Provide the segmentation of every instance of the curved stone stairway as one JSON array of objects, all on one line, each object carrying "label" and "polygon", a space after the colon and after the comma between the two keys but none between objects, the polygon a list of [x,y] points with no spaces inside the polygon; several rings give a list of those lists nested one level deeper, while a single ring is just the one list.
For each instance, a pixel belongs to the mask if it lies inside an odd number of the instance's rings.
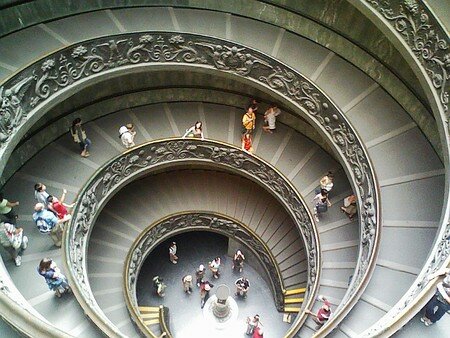
[{"label": "curved stone stairway", "polygon": [[[284,285],[287,290],[302,288],[306,287],[306,257],[301,239],[292,221],[286,212],[272,196],[249,180],[225,173],[201,170],[178,170],[151,176],[128,185],[112,198],[104,208],[96,222],[89,246],[88,265],[88,274],[91,287],[98,303],[112,322],[117,324],[129,336],[133,336],[134,330],[133,324],[126,319],[128,314],[123,295],[123,276],[124,262],[133,242],[146,227],[172,214],[197,210],[219,213],[229,216],[243,223],[255,232],[270,249],[280,269]],[[273,318],[267,319],[267,326],[281,325],[282,316],[275,317],[271,312]],[[177,242],[180,254],[189,250],[189,243]],[[201,262],[190,262],[191,275]],[[171,293],[180,285],[169,284]],[[203,257],[203,265],[212,257]],[[169,318],[171,322],[177,321],[177,316]],[[166,250],[160,259],[167,259]],[[139,304],[149,306],[159,306],[159,304]],[[151,289],[151,279],[146,283]],[[229,265],[224,265],[222,269],[229,269]],[[250,250],[243,247],[244,252]]]},{"label": "curved stone stairway", "polygon": [[[138,132],[137,144],[151,139],[143,136],[169,137],[191,125],[193,120],[202,119],[205,123],[205,133],[207,137],[239,144],[241,110],[231,107],[199,103],[172,103],[147,106],[112,114],[85,125],[87,132],[93,143],[91,157],[84,159],[78,155],[76,146],[67,134],[47,147],[25,165],[10,181],[5,188],[5,194],[21,201],[19,208],[21,223],[32,239],[23,259],[23,267],[17,268],[8,260],[8,268],[14,281],[25,296],[42,314],[53,322],[53,316],[64,317],[55,322],[57,326],[75,335],[90,336],[95,331],[89,322],[83,319],[79,306],[71,296],[56,300],[35,271],[39,259],[44,256],[55,257],[58,263],[60,252],[53,247],[49,238],[38,233],[30,217],[34,200],[32,189],[34,182],[41,181],[47,184],[49,192],[58,195],[64,186],[69,192],[68,201],[72,201],[81,186],[100,164],[124,150],[117,136],[118,126],[134,118]],[[191,202],[189,209],[209,209],[230,215],[252,226],[267,242],[277,257],[288,289],[304,286],[306,269],[300,242],[290,220],[285,218],[267,198],[249,199],[249,194],[256,188],[245,188],[242,193],[228,185],[220,186],[220,181],[211,179],[205,174],[205,188],[214,186],[219,193],[209,190],[202,194],[200,188],[195,188],[194,193],[199,199],[190,198],[192,193],[179,177],[174,184],[169,180],[162,180],[163,185],[154,189],[161,196],[146,208],[146,202],[151,196],[139,197],[138,191],[132,189],[128,191],[130,205],[118,215],[117,210],[122,209],[123,198],[112,199],[107,206],[116,204],[113,211],[106,210],[99,219],[99,227],[94,230],[89,255],[89,275],[94,294],[107,315],[128,334],[134,331],[124,304],[121,286],[123,261],[127,252],[139,230],[165,215],[185,209],[186,199]],[[299,191],[305,193],[309,202],[320,177],[330,168],[337,169],[338,165],[330,156],[303,136],[280,123],[276,134],[270,135],[261,132],[261,119],[259,116],[255,140],[256,152],[281,169],[292,181]],[[321,241],[325,248],[338,262],[354,261],[356,256],[356,246],[344,254],[339,254],[341,245],[333,244],[342,239],[337,235]],[[334,222],[345,223],[355,227],[356,223],[349,223],[339,211],[340,203],[336,203],[321,220],[320,225],[324,227]],[[349,184],[339,169],[333,197],[338,201],[349,192]],[[56,305],[65,304],[64,315],[60,311],[52,312]],[[336,289],[335,303],[339,303],[340,289]],[[357,234],[354,230],[350,235],[352,241],[357,241]],[[37,287],[30,290],[30,278]],[[227,196],[228,203],[217,200]],[[333,286],[329,286],[328,294],[332,295]],[[44,157],[52,160],[42,163]],[[110,284],[105,289],[105,280]]]},{"label": "curved stone stairway", "polygon": [[[3,66],[7,66],[0,75],[4,78],[16,69],[35,59],[64,45],[96,36],[138,30],[165,30],[203,33],[233,40],[267,52],[307,75],[321,87],[343,110],[364,141],[374,164],[381,187],[383,229],[379,259],[371,282],[353,311],[334,334],[338,336],[355,336],[384,315],[409,287],[422,266],[435,235],[441,209],[440,201],[434,197],[443,195],[443,166],[422,133],[398,104],[369,78],[331,52],[309,41],[271,25],[223,13],[184,9],[158,8],[134,8],[84,14],[25,29],[2,38],[0,57]],[[350,224],[343,218],[319,224],[324,253],[324,269],[321,282],[321,292],[329,296],[336,305],[346,289],[346,283],[354,268],[358,242],[355,224]],[[56,163],[40,165],[50,167],[58,173],[40,168],[38,177],[47,178],[56,184],[48,186],[53,190],[67,184],[73,198],[82,181],[112,153],[118,151],[117,146],[109,145],[104,153],[98,154],[99,160],[93,157],[86,161],[87,172],[78,172],[67,180],[61,174],[67,166]],[[304,179],[303,175],[293,174],[299,168],[303,171],[318,164],[316,151],[311,147],[306,151],[295,154],[291,164],[275,151],[270,156],[264,155],[278,167],[297,184]],[[31,188],[35,174],[28,163],[6,188],[8,195],[30,203],[23,203],[19,210],[24,215],[29,215],[28,207],[32,201]],[[61,139],[61,145],[51,145],[52,153],[64,154],[64,162],[69,165],[79,161],[67,154],[69,141]],[[317,180],[331,165],[323,165],[299,191],[306,196],[310,195]],[[313,326],[310,320],[300,333],[301,337],[311,335]],[[285,149],[295,149],[295,133],[287,142]],[[41,292],[24,290],[27,299],[34,299]],[[187,118],[179,127],[184,128],[196,120]],[[158,137],[159,130],[151,128],[148,133],[153,137]],[[101,134],[94,122],[91,134]],[[348,186],[335,196],[335,200],[349,190]],[[342,255],[347,257],[338,262],[333,261]],[[31,246],[27,255],[36,252]],[[281,138],[282,132],[272,136]],[[200,14],[202,18],[201,24],[197,19]],[[24,196],[18,191],[29,192]],[[259,40],[254,34],[262,34]],[[29,53],[21,53],[24,47]],[[267,137],[261,139],[262,146]],[[284,141],[279,139],[279,147]]]}]

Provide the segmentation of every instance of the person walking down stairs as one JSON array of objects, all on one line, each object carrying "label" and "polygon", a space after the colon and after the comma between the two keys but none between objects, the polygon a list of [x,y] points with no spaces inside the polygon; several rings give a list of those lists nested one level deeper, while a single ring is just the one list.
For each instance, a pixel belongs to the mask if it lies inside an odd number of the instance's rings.
[{"label": "person walking down stairs", "polygon": [[89,150],[92,144],[91,139],[87,138],[86,133],[82,126],[82,122],[81,118],[76,118],[72,123],[70,130],[74,142],[78,144],[81,150],[81,154],[79,154],[83,157],[87,157],[90,156]]},{"label": "person walking down stairs", "polygon": [[135,146],[134,138],[136,134],[136,132],[133,124],[129,123],[119,128],[119,137],[121,140],[123,144],[127,149],[131,148]]},{"label": "person walking down stairs", "polygon": [[174,264],[177,264],[178,259],[177,252],[177,247],[176,242],[172,242],[172,243],[169,248],[169,257],[170,261]]},{"label": "person walking down stairs", "polygon": [[66,277],[62,274],[60,270],[57,266],[55,262],[48,258],[45,258],[41,260],[37,270],[39,274],[44,277],[46,282],[49,289],[55,292],[56,297],[60,298],[64,293],[71,293],[71,289],[69,285]]},{"label": "person walking down stairs", "polygon": [[5,222],[0,223],[0,242],[5,249],[7,251],[11,254],[16,266],[20,266],[22,260],[21,256],[23,251],[27,248],[28,244],[28,237],[24,235],[24,232],[22,228],[16,228],[13,224]]},{"label": "person walking down stairs", "polygon": [[432,298],[427,304],[424,309],[424,314],[421,320],[425,326],[429,326],[435,323],[441,319],[450,309],[450,269],[445,269],[438,272],[430,276],[430,280],[440,275],[445,274],[445,278],[437,285],[437,289],[435,294]]}]

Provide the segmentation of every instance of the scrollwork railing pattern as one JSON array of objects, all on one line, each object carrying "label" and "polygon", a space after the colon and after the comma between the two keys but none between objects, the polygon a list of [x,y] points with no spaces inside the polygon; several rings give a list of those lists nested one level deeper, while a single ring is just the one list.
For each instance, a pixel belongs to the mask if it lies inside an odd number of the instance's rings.
[{"label": "scrollwork railing pattern", "polygon": [[[275,169],[263,161],[233,146],[209,140],[183,139],[166,140],[151,142],[118,156],[100,169],[96,173],[87,184],[79,196],[79,201],[74,210],[74,217],[66,231],[66,255],[70,271],[70,276],[89,307],[95,310],[95,315],[105,324],[114,326],[101,311],[90,289],[86,267],[87,244],[98,213],[109,198],[113,194],[126,183],[161,166],[173,165],[185,163],[207,163],[215,167],[219,167],[236,172],[248,177],[264,187],[276,197],[292,217],[304,242],[308,255],[308,277],[307,294],[314,294],[318,286],[318,274],[320,270],[320,252],[317,232],[313,224],[311,216],[301,197],[287,180]],[[224,231],[234,236],[239,240],[245,240],[251,244],[254,250],[258,251],[268,268],[272,266],[271,260],[262,249],[260,243],[252,240],[250,235],[228,223],[217,218],[209,224],[209,228]],[[146,245],[162,236],[174,227],[164,223],[167,228],[155,227],[150,230]],[[282,293],[277,291],[283,288],[281,282],[272,277],[276,292],[281,298],[276,300],[278,304],[282,304]],[[198,226],[197,221],[192,222],[192,226]],[[134,256],[133,261],[139,261],[138,256]],[[199,219],[206,220],[206,216]]]},{"label": "scrollwork railing pattern", "polygon": [[366,286],[377,251],[380,229],[379,194],[374,173],[370,161],[361,141],[348,121],[331,100],[310,81],[299,73],[269,56],[246,47],[215,38],[181,33],[151,32],[153,33],[131,33],[95,39],[68,47],[26,68],[0,86],[0,96],[2,100],[0,111],[0,155],[8,154],[7,149],[11,148],[15,134],[22,135],[28,126],[25,122],[36,113],[35,119],[44,113],[39,108],[50,100],[57,101],[59,96],[70,88],[85,85],[87,79],[111,76],[114,71],[125,70],[157,64],[188,67],[194,65],[198,69],[221,71],[238,78],[244,78],[282,97],[294,110],[317,128],[336,151],[349,175],[358,200],[360,211],[361,241],[356,270],[348,291],[334,317],[339,319],[339,313],[347,311],[354,305],[359,291]]},{"label": "scrollwork railing pattern", "polygon": [[425,5],[420,0],[365,0],[387,20],[402,37],[414,54],[417,60],[422,64],[439,96],[441,104],[448,120],[449,114],[448,106],[449,102],[450,56],[449,39],[448,35]]},{"label": "scrollwork railing pattern", "polygon": [[[240,242],[253,252],[260,261],[266,272],[271,285],[276,306],[279,311],[283,311],[283,294],[284,288],[280,271],[275,259],[265,244],[263,240],[241,223],[227,216],[214,213],[198,211],[199,212],[189,212],[172,215],[156,222],[147,228],[134,243],[128,254],[127,259],[125,263],[124,276],[126,288],[125,295],[129,311],[137,324],[139,317],[137,294],[136,289],[137,279],[141,268],[146,258],[156,246],[168,238],[178,233],[186,231],[210,231],[217,232]],[[143,325],[141,329],[145,329],[145,325]]]},{"label": "scrollwork railing pattern", "polygon": [[[432,89],[436,92],[439,99],[438,103],[445,115],[443,122],[448,124],[450,115],[448,107],[449,101],[450,61],[450,39],[447,31],[442,27],[423,1],[415,0],[365,0],[369,7],[381,15],[392,28],[406,44],[418,62],[424,69],[432,85]],[[450,256],[450,231],[449,224],[444,223],[441,227],[439,236],[432,251],[432,255],[414,283],[401,299],[390,311],[371,327],[361,334],[365,337],[369,337],[381,335],[393,325],[412,304],[420,298],[422,293],[430,285],[429,275],[440,269]]]}]

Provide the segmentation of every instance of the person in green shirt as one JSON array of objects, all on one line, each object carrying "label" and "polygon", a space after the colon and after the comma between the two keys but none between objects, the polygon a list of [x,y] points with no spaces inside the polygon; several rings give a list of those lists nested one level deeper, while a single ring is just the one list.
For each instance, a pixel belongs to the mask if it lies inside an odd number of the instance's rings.
[{"label": "person in green shirt", "polygon": [[19,205],[19,202],[10,202],[6,199],[4,197],[3,193],[0,193],[0,216],[1,216],[3,220],[10,222],[8,223],[16,224],[16,221],[18,217],[13,208],[14,207]]}]

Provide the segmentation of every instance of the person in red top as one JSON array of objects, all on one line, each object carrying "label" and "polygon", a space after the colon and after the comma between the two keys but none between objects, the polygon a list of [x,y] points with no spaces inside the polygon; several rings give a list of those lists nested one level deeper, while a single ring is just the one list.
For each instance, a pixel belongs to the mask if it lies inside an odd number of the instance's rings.
[{"label": "person in red top", "polygon": [[263,328],[261,326],[257,326],[254,330],[253,333],[252,338],[263,338]]},{"label": "person in red top", "polygon": [[250,133],[246,132],[242,137],[242,150],[244,150],[250,153],[253,153],[252,141],[252,137],[251,137]]},{"label": "person in red top", "polygon": [[323,296],[319,296],[318,299],[324,303],[318,311],[317,314],[315,314],[308,310],[305,310],[306,313],[312,315],[314,320],[317,324],[321,325],[325,324],[328,319],[330,318],[331,314],[331,303]]},{"label": "person in red top", "polygon": [[53,210],[57,213],[57,217],[60,219],[67,219],[67,220],[71,218],[71,215],[67,209],[67,208],[71,208],[75,205],[74,204],[70,204],[70,205],[64,203],[64,202],[67,192],[65,188],[62,195],[60,200],[54,196],[48,196],[47,200],[49,205],[51,205]]}]

